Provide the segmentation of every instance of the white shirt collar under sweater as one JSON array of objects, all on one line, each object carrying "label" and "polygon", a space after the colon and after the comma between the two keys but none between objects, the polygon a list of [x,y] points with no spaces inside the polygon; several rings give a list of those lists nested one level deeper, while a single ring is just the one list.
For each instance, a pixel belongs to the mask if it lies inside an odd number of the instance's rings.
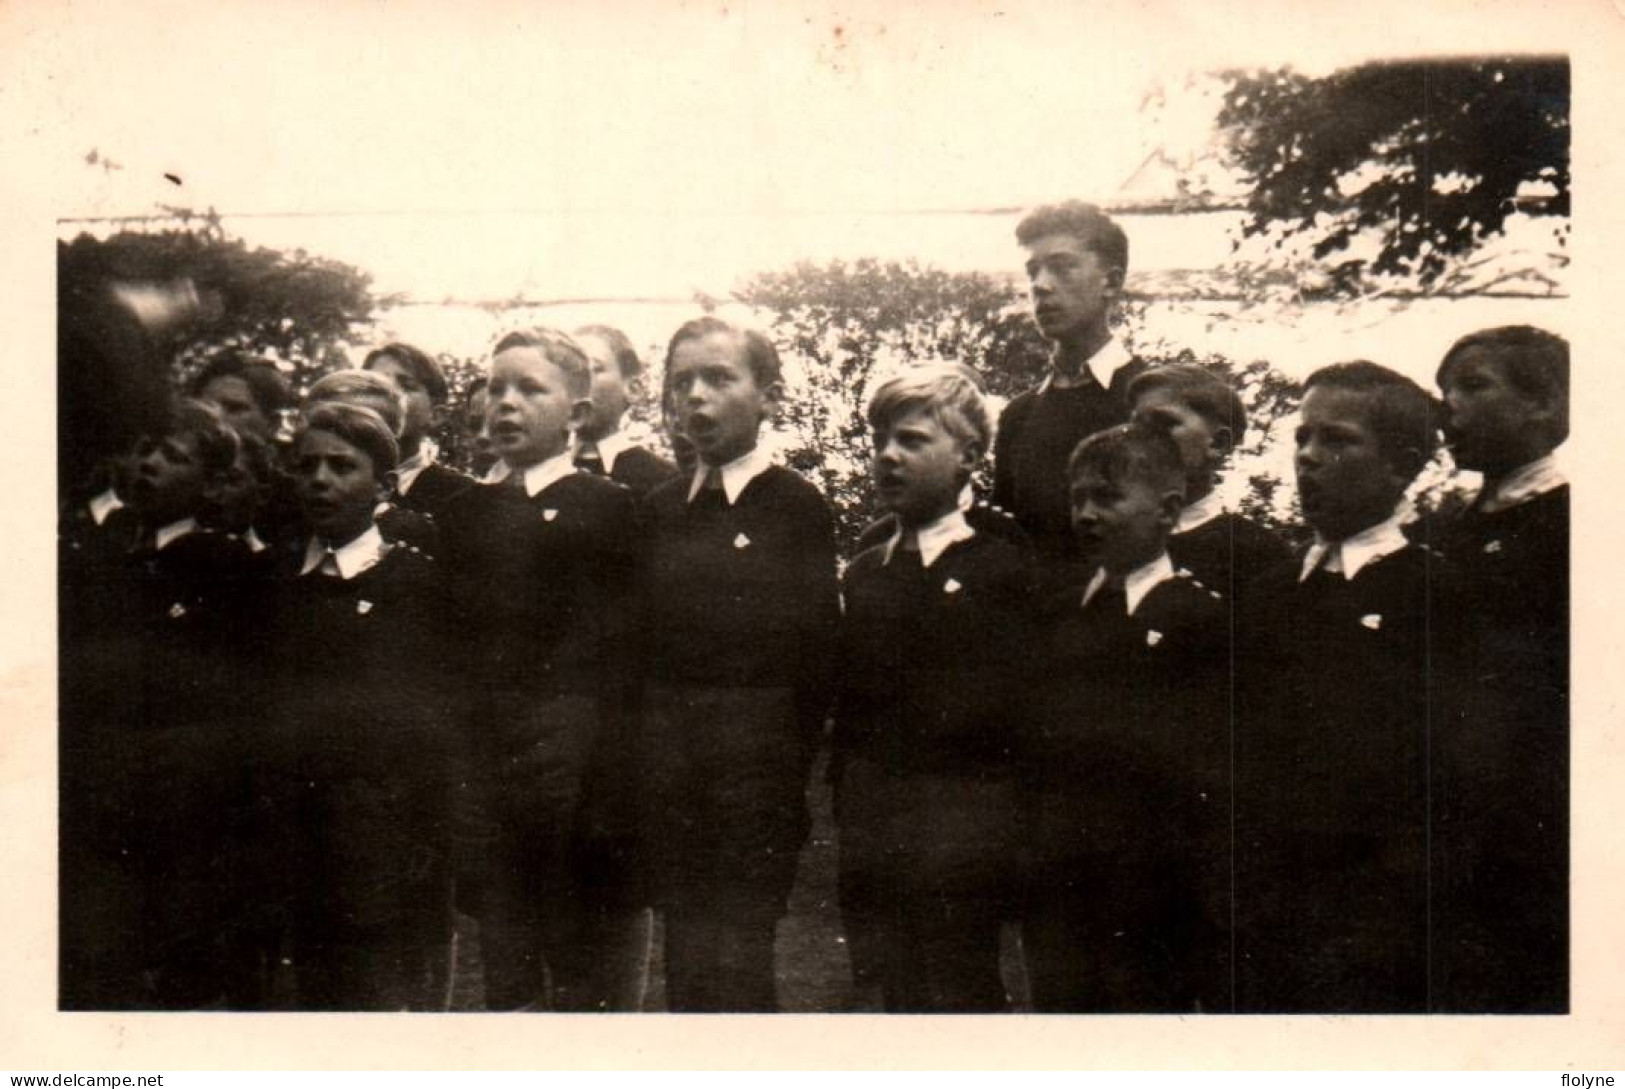
[{"label": "white shirt collar under sweater", "polygon": [[[1132,358],[1122,343],[1114,337],[1107,341],[1086,361],[1085,366],[1102,389],[1110,389],[1111,382],[1116,372],[1129,363]],[[1048,393],[1053,383],[1053,373],[1046,376],[1037,389],[1038,394]]]},{"label": "white shirt collar under sweater", "polygon": [[1330,573],[1341,573],[1346,581],[1352,581],[1364,567],[1406,547],[1409,542],[1402,529],[1406,504],[1402,503],[1388,518],[1341,541],[1328,541],[1318,535],[1306,553],[1298,581],[1304,582],[1318,568],[1323,568]]},{"label": "white shirt collar under sweater", "polygon": [[[527,495],[533,497],[552,484],[576,471],[573,460],[573,453],[569,448],[561,453],[527,468],[523,473],[524,487]],[[499,459],[482,479],[485,484],[502,484],[514,471],[506,462]]]},{"label": "white shirt collar under sweater", "polygon": [[[772,466],[771,456],[762,446],[758,445],[742,456],[720,467],[720,472],[723,490],[730,506],[736,503],[739,496],[753,479]],[[709,468],[705,463],[701,462],[696,467],[688,493],[688,500],[692,501],[699,494]]]},{"label": "white shirt collar under sweater", "polygon": [[[348,581],[382,561],[390,547],[375,524],[343,546],[331,550],[341,577]],[[300,571],[300,575],[306,575],[319,569],[330,548],[318,538],[313,537],[308,541]]]},{"label": "white shirt collar under sweater", "polygon": [[[1146,596],[1160,583],[1177,577],[1169,555],[1165,550],[1155,559],[1129,573],[1124,580],[1124,591],[1127,604],[1127,614],[1132,616]],[[1108,574],[1104,568],[1098,568],[1085,590],[1081,604],[1086,605],[1108,580]]]},{"label": "white shirt collar under sweater", "polygon": [[[953,544],[972,538],[975,532],[966,520],[962,511],[956,509],[915,530],[922,566],[929,568],[942,553]],[[889,564],[904,538],[905,532],[901,524],[885,546],[884,562]]]},{"label": "white shirt collar under sweater", "polygon": [[1567,478],[1558,462],[1558,453],[1553,453],[1520,467],[1501,480],[1492,493],[1480,495],[1475,501],[1476,508],[1483,513],[1493,513],[1507,509],[1568,484]]}]

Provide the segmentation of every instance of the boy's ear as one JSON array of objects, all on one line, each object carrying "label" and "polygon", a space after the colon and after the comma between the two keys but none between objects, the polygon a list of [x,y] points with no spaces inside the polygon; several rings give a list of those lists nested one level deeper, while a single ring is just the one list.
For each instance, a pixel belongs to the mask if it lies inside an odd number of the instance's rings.
[{"label": "boy's ear", "polygon": [[1179,517],[1186,505],[1186,498],[1183,490],[1169,489],[1163,493],[1158,503],[1159,523],[1170,528],[1177,523]]},{"label": "boy's ear", "polygon": [[399,478],[398,472],[392,469],[386,472],[378,482],[377,489],[377,496],[379,503],[388,500],[395,492]]},{"label": "boy's ear", "polygon": [[1126,270],[1120,267],[1112,266],[1105,270],[1106,291],[1115,301],[1121,294],[1125,284]]},{"label": "boy's ear", "polygon": [[569,426],[572,433],[577,431],[590,420],[593,410],[593,404],[590,398],[583,398],[572,401],[569,417]]},{"label": "boy's ear", "polygon": [[764,415],[770,419],[776,418],[778,411],[782,408],[785,392],[782,380],[777,380],[762,388],[765,411]]},{"label": "boy's ear", "polygon": [[1220,425],[1213,428],[1209,438],[1209,457],[1215,464],[1221,463],[1231,455],[1235,445],[1233,432],[1228,425]]},{"label": "boy's ear", "polygon": [[960,444],[958,449],[960,466],[968,474],[973,472],[980,461],[983,453],[980,443],[975,440],[969,440]]}]

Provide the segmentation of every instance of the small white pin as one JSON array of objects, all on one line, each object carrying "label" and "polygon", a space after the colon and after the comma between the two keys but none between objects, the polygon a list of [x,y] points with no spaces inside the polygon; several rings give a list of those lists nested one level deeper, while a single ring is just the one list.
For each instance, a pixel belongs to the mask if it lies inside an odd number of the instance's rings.
[{"label": "small white pin", "polygon": [[1483,552],[1487,554],[1494,554],[1502,551],[1503,546],[1501,541],[1499,539],[1493,540],[1486,543],[1483,548]]},{"label": "small white pin", "polygon": [[963,587],[956,579],[950,578],[943,584],[943,589],[945,593],[952,594],[958,593]]},{"label": "small white pin", "polygon": [[741,531],[733,540],[733,546],[737,549],[743,549],[748,547],[751,543],[750,539]]},{"label": "small white pin", "polygon": [[187,611],[183,604],[178,602],[171,605],[168,611],[168,616],[173,619],[178,619],[186,615]]},{"label": "small white pin", "polygon": [[1361,617],[1360,623],[1365,627],[1371,630],[1377,630],[1382,627],[1382,615],[1373,613]]},{"label": "small white pin", "polygon": [[555,520],[558,514],[557,509],[548,508],[543,510],[542,513],[544,521],[551,522]]},{"label": "small white pin", "polygon": [[1147,631],[1146,636],[1146,645],[1149,647],[1155,647],[1163,640],[1163,634],[1159,631],[1152,629]]},{"label": "small white pin", "polygon": [[364,615],[370,612],[373,607],[373,603],[364,599],[358,600],[356,610],[358,614]]}]

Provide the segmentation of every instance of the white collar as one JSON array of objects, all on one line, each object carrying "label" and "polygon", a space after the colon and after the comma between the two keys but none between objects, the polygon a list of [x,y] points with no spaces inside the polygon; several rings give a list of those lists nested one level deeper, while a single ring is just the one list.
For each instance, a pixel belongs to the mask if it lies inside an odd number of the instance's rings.
[{"label": "white collar", "polygon": [[188,517],[170,523],[158,529],[154,535],[154,547],[156,551],[161,551],[176,540],[195,532],[198,528],[198,523],[195,517]]},{"label": "white collar", "polygon": [[101,526],[111,514],[125,506],[113,488],[110,487],[104,491],[92,497],[87,504],[90,515],[95,525]]},{"label": "white collar", "polygon": [[[1086,361],[1085,366],[1102,389],[1110,389],[1112,380],[1116,372],[1133,360],[1123,343],[1114,337],[1109,339]],[[1036,391],[1040,394],[1046,393],[1051,389],[1054,377],[1052,372],[1044,378]]]},{"label": "white collar", "polygon": [[[342,578],[346,580],[352,579],[380,562],[388,552],[390,548],[375,523],[364,532],[343,546],[331,550]],[[312,537],[307,544],[300,574],[307,575],[319,568],[330,549],[318,538]]]},{"label": "white collar", "polygon": [[1346,581],[1352,581],[1363,568],[1406,547],[1409,542],[1402,529],[1406,504],[1401,503],[1387,519],[1340,541],[1328,541],[1318,535],[1306,553],[1298,580],[1303,583],[1319,566],[1333,574],[1342,573]]},{"label": "white collar", "polygon": [[[957,508],[942,516],[917,528],[915,532],[922,566],[929,568],[942,553],[953,544],[972,538],[975,532],[966,520],[962,511]],[[884,562],[889,564],[904,538],[905,531],[901,524],[885,546]]]},{"label": "white collar", "polygon": [[255,528],[250,526],[240,537],[252,553],[257,554],[268,548],[266,542],[258,536]]},{"label": "white collar", "polygon": [[578,439],[573,448],[573,457],[578,455],[583,448],[590,445],[596,450],[602,462],[605,473],[612,473],[616,458],[634,445],[623,431],[618,431],[589,442]]},{"label": "white collar", "polygon": [[1225,512],[1225,505],[1219,492],[1216,488],[1200,499],[1187,505],[1181,512],[1172,531],[1176,535],[1191,531],[1211,521]]},{"label": "white collar", "polygon": [[[738,497],[749,483],[757,476],[773,466],[771,455],[760,444],[745,454],[719,468],[724,492],[730,506],[737,502]],[[709,467],[702,461],[696,466],[688,494],[688,500],[692,501],[700,492]]]},{"label": "white collar", "polygon": [[1558,456],[1555,451],[1513,471],[1500,481],[1491,493],[1481,492],[1476,501],[1477,509],[1483,513],[1493,513],[1507,509],[1568,484],[1567,478],[1558,462]]},{"label": "white collar", "polygon": [[411,457],[399,463],[396,468],[396,492],[403,496],[408,493],[418,477],[426,468],[435,463],[435,449],[426,439],[420,442],[419,450]]},{"label": "white collar", "polygon": [[[1124,579],[1124,591],[1127,604],[1127,615],[1133,615],[1144,598],[1160,583],[1177,577],[1169,555],[1165,550],[1155,559],[1130,572]],[[1104,568],[1097,568],[1083,595],[1082,604],[1086,606],[1096,592],[1107,583],[1108,575]]]},{"label": "white collar", "polygon": [[[527,468],[522,475],[527,496],[534,497],[547,487],[576,471],[571,450],[567,450]],[[485,475],[483,482],[489,484],[499,484],[507,480],[514,471],[505,461],[499,459]]]}]

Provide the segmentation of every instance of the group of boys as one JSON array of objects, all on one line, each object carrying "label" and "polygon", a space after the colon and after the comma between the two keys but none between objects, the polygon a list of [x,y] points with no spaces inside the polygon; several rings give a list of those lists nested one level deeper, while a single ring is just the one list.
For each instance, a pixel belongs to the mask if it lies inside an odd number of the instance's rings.
[{"label": "group of boys", "polygon": [[[490,464],[477,482],[425,461],[423,440],[446,386],[431,358],[394,344],[313,387],[287,463],[292,502],[253,504],[273,467],[254,417],[284,407],[254,363],[209,370],[118,491],[71,511],[63,537],[63,1005],[269,1005],[287,988],[304,1008],[439,1008],[454,904],[477,917],[488,1009],[638,1009],[647,973],[651,906],[663,918],[667,1009],[757,1012],[776,1008],[774,941],[808,831],[807,777],[827,739],[840,847],[840,903],[855,982],[890,1011],[990,1012],[1010,1008],[1000,941],[1018,921],[1032,1003],[1039,1012],[1556,1012],[1567,1008],[1567,487],[1551,456],[1567,434],[1567,344],[1527,326],[1489,330],[1458,341],[1438,370],[1442,404],[1402,375],[1363,360],[1311,374],[1296,439],[1300,506],[1314,538],[1304,555],[1220,503],[1214,483],[1247,425],[1239,396],[1212,371],[1134,361],[1109,329],[1127,266],[1127,238],[1092,205],[1039,208],[1019,225],[1037,325],[1053,346],[1051,375],[991,421],[980,377],[959,364],[919,365],[881,383],[869,402],[875,492],[883,512],[839,576],[831,508],[807,480],[773,463],[757,439],[783,393],[778,353],[762,334],[707,316],[678,328],[667,349],[662,398],[681,468],[627,443],[617,429],[638,356],[614,329],[524,330],[499,340],[479,396]],[[1434,451],[1440,423],[1459,467],[1484,474],[1481,494],[1459,516],[1407,522],[1405,494]],[[973,470],[994,455],[996,508],[970,494]]]}]

